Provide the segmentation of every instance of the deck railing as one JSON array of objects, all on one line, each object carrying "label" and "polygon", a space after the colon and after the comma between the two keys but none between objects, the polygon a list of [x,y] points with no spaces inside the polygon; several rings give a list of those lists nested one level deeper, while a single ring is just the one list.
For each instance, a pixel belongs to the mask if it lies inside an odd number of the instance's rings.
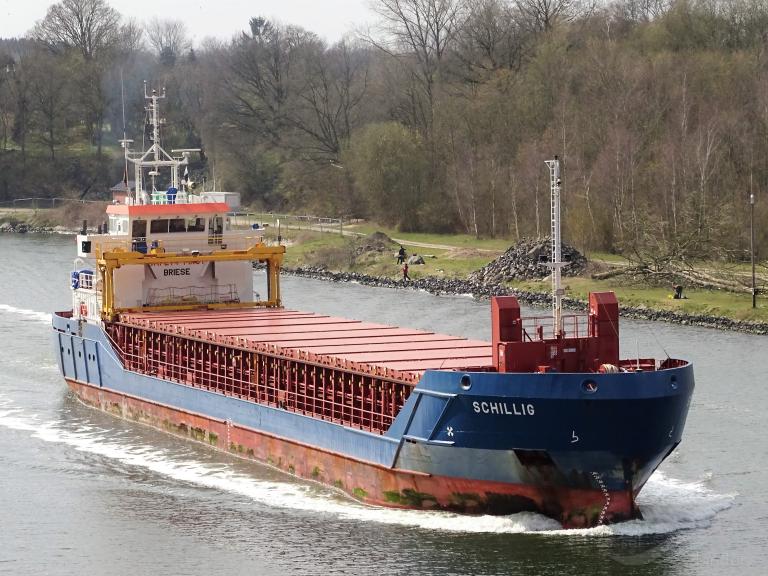
[{"label": "deck railing", "polygon": [[[556,338],[554,320],[552,316],[543,316],[541,317],[521,317],[523,337],[523,341],[537,341],[554,338]],[[589,314],[571,314],[562,316],[563,332],[563,336],[569,338],[577,338],[589,336]]]},{"label": "deck railing", "polygon": [[96,276],[93,272],[87,271],[77,271],[73,273],[71,282],[73,309],[72,307],[74,317],[79,318],[99,318],[102,304],[102,292]]},{"label": "deck railing", "polygon": [[147,300],[146,306],[161,306],[181,304],[199,304],[232,303],[241,301],[235,284],[225,284],[227,285],[207,286],[171,287],[150,289]]},{"label": "deck railing", "polygon": [[392,381],[370,374],[361,374],[272,354],[246,350],[120,324],[107,324],[107,333],[116,353],[124,367],[129,370],[210,391],[380,434],[389,428],[410,394],[412,386],[402,382]]},{"label": "deck railing", "polygon": [[155,251],[170,253],[189,253],[210,254],[223,250],[247,250],[260,243],[266,244],[264,235],[256,235],[251,232],[241,232],[233,231],[218,235],[210,235],[206,233],[170,233],[161,237],[142,237],[120,236],[105,234],[96,234],[88,235],[88,239],[91,243],[91,254],[100,259],[104,253],[117,251],[130,252],[151,253]]}]

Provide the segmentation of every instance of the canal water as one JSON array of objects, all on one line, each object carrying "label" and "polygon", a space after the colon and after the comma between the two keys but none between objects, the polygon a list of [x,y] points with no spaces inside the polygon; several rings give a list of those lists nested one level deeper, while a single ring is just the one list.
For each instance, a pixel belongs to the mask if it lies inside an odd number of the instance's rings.
[{"label": "canal water", "polygon": [[[398,511],[364,506],[323,487],[88,408],[77,402],[59,376],[50,340],[50,312],[70,307],[68,279],[72,266],[74,237],[53,235],[0,235],[0,566],[0,574],[70,575],[205,574],[622,574],[665,575],[766,574],[768,514],[768,454],[766,358],[768,338],[650,322],[622,321],[622,347],[626,356],[667,355],[694,361],[697,385],[682,444],[651,479],[638,500],[646,519],[588,530],[564,531],[544,516],[528,513],[499,517],[474,517],[434,512]],[[439,297],[407,290],[382,289],[284,277],[282,290],[287,307],[489,339],[489,303],[465,297]]]}]

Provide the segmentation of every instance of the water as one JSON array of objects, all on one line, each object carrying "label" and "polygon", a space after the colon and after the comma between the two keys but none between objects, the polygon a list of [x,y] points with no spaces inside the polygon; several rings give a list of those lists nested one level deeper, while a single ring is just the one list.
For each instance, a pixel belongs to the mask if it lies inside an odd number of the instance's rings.
[{"label": "water", "polygon": [[[469,517],[443,513],[388,510],[360,505],[329,489],[79,405],[60,378],[49,340],[50,311],[69,307],[68,277],[74,246],[73,237],[0,235],[0,446],[0,574],[252,574],[682,574],[765,574],[765,529],[768,524],[768,450],[763,423],[768,394],[763,375],[768,338],[644,322],[623,321],[622,345],[625,352],[686,357],[695,362],[697,386],[682,445],[651,479],[639,499],[646,520],[587,530],[565,531],[547,517],[528,513],[499,517]],[[489,304],[464,297],[437,297],[420,293],[284,278],[285,306],[489,339]]]}]

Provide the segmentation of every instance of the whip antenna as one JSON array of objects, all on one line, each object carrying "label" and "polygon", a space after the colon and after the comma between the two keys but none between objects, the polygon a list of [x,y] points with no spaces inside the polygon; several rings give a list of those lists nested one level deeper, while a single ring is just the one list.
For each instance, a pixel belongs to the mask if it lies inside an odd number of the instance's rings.
[{"label": "whip antenna", "polygon": [[[121,97],[122,111],[123,137],[119,142],[124,151],[124,176],[123,181],[126,192],[126,198],[131,198],[131,191],[128,182],[128,169],[130,146],[130,144],[134,141],[127,139],[126,130],[125,98],[123,75],[123,69],[120,68]],[[134,198],[133,201],[138,203],[138,198]],[[138,195],[138,190],[136,192]]]}]

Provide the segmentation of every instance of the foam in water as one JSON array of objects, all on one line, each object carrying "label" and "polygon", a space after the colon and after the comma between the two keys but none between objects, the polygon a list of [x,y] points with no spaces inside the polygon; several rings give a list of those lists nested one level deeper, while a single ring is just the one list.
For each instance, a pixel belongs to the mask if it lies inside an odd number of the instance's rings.
[{"label": "foam in water", "polygon": [[0,304],[0,312],[6,312],[31,318],[46,323],[50,323],[52,318],[51,314],[36,311],[27,309],[19,308],[4,304]]},{"label": "foam in water", "polygon": [[137,445],[115,437],[111,431],[84,423],[72,431],[64,429],[57,422],[40,422],[0,397],[0,426],[24,432],[43,441],[63,444],[78,450],[149,470],[160,475],[191,484],[238,494],[264,505],[331,515],[341,519],[399,525],[441,531],[483,533],[540,533],[552,535],[583,536],[636,535],[666,533],[679,530],[708,526],[717,513],[730,507],[735,497],[715,493],[699,483],[688,483],[669,478],[657,471],[644,489],[639,502],[645,519],[581,530],[563,530],[555,520],[533,513],[520,513],[507,516],[470,516],[441,512],[399,510],[368,506],[351,501],[344,501],[310,484],[268,481],[237,472],[227,464],[208,464],[174,455],[171,451],[146,445]]}]

